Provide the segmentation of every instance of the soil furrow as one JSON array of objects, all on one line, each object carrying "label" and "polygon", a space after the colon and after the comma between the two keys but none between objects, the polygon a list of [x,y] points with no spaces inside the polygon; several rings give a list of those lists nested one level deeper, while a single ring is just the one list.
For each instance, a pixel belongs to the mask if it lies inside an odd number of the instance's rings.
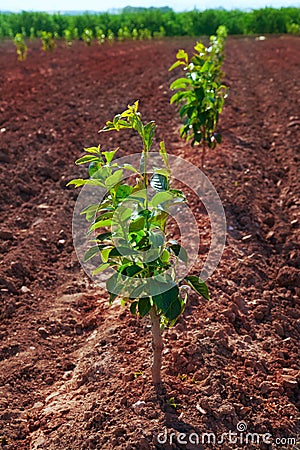
[{"label": "soil furrow", "polygon": [[[144,119],[157,121],[156,141],[163,138],[170,152],[200,166],[200,150],[180,141],[178,133],[180,123],[176,107],[169,105],[169,84],[176,74],[167,72],[179,48],[192,49],[194,41],[188,38],[145,42],[126,42],[108,46],[87,48],[79,43],[69,50],[60,45],[52,54],[44,54],[34,42],[25,63],[17,63],[12,43],[3,43],[0,58],[0,159],[1,167],[0,288],[1,292],[0,359],[0,432],[3,449],[85,450],[90,449],[209,449],[236,450],[234,444],[200,444],[204,433],[213,433],[218,438],[229,430],[236,431],[238,422],[244,421],[249,431],[262,436],[270,432],[272,443],[244,443],[244,448],[268,450],[276,448],[275,439],[299,438],[300,379],[299,350],[300,327],[299,278],[299,53],[300,39],[295,37],[268,36],[263,42],[251,38],[229,38],[226,45],[225,72],[230,94],[220,121],[223,144],[206,157],[205,172],[217,189],[225,209],[228,229],[226,246],[218,267],[209,281],[212,301],[208,304],[191,295],[184,315],[173,329],[165,331],[164,393],[158,396],[149,384],[151,348],[148,321],[135,318],[117,304],[109,311],[106,294],[84,275],[73,248],[71,231],[72,215],[77,193],[65,186],[68,180],[86,173],[73,164],[85,145],[120,146],[120,155],[139,152],[139,142],[123,132],[102,142],[97,132],[111,117],[139,98]],[[210,222],[196,195],[190,195],[190,205],[200,227],[201,243],[199,263],[194,270],[198,273],[210,242]],[[180,444],[175,436],[172,443],[159,444],[156,437],[166,429],[170,433],[196,433],[201,441],[198,446]]]}]

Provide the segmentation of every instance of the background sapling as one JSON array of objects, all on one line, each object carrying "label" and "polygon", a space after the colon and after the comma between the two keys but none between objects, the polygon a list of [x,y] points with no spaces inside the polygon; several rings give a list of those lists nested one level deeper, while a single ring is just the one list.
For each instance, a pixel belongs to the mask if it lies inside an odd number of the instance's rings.
[{"label": "background sapling", "polygon": [[14,43],[16,47],[16,51],[18,58],[19,61],[23,61],[26,59],[27,55],[28,48],[25,42],[24,37],[22,33],[17,33],[14,38]]},{"label": "background sapling", "polygon": [[72,34],[72,30],[68,29],[65,29],[63,32],[64,37],[66,46],[69,47],[73,46],[72,45],[72,38],[73,38]]},{"label": "background sapling", "polygon": [[82,35],[82,39],[87,46],[91,46],[93,38],[93,31],[91,29],[85,28],[83,31]]},{"label": "background sapling", "polygon": [[42,42],[42,49],[45,51],[53,51],[56,45],[53,34],[51,32],[43,31],[40,34],[40,38]]},{"label": "background sapling", "polygon": [[187,141],[192,140],[192,146],[199,143],[202,147],[201,167],[203,168],[204,164],[206,149],[208,147],[214,149],[217,144],[221,142],[221,134],[216,132],[219,116],[222,111],[225,99],[228,93],[227,87],[222,83],[223,73],[221,68],[224,55],[224,45],[227,34],[225,26],[220,26],[217,31],[216,35],[210,37],[209,47],[205,47],[203,43],[197,42],[194,48],[196,52],[190,59],[185,50],[179,50],[176,56],[177,60],[169,69],[170,71],[182,65],[185,74],[173,82],[170,87],[173,90],[179,90],[171,98],[170,103],[183,104],[180,108],[180,116],[184,123],[180,130],[180,136],[186,139]]},{"label": "background sapling", "polygon": [[96,27],[96,34],[95,32],[96,39],[99,45],[102,45],[105,41],[105,35],[103,31],[100,27]]}]

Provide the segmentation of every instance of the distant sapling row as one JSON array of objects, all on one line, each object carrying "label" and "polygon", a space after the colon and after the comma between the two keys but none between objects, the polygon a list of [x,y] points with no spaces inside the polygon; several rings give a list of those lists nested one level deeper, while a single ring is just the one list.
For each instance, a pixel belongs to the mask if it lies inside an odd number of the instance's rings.
[{"label": "distant sapling row", "polygon": [[[110,28],[108,29],[106,35],[101,27],[96,26],[94,31],[89,28],[84,28],[80,37],[79,35],[78,28],[67,28],[62,31],[62,36],[67,47],[71,48],[73,44],[73,40],[77,40],[81,39],[85,44],[87,46],[91,46],[95,38],[99,46],[107,42],[111,45],[117,38],[118,41],[131,40],[141,40],[164,37],[165,31],[163,27],[160,27],[160,30],[152,34],[150,30],[146,28],[139,28],[141,29],[133,28],[131,32],[127,26],[119,28],[116,37]],[[35,31],[34,27],[30,27],[30,41],[34,40],[35,37],[39,37],[42,42],[42,47],[43,51],[51,51],[56,47],[56,43],[60,38],[57,32],[39,31]],[[14,42],[17,50],[18,60],[22,61],[26,59],[28,48],[24,41],[25,31],[21,33],[17,33],[14,38]]]},{"label": "distant sapling row", "polygon": [[85,255],[85,262],[100,256],[101,264],[94,268],[93,276],[108,269],[114,269],[114,273],[106,280],[106,287],[112,303],[117,298],[121,299],[122,304],[127,305],[132,313],[143,317],[148,315],[151,319],[152,341],[154,356],[152,368],[152,377],[154,385],[161,383],[161,368],[163,344],[162,331],[165,326],[173,326],[185,308],[187,297],[186,284],[205,299],[209,299],[208,287],[199,277],[190,275],[178,280],[177,269],[179,261],[187,265],[188,257],[187,252],[178,242],[167,237],[167,222],[170,215],[170,207],[187,202],[184,193],[171,187],[172,177],[168,155],[162,141],[159,151],[161,166],[148,169],[149,154],[153,141],[155,129],[155,122],[142,123],[137,102],[121,114],[117,114],[112,121],[107,122],[101,132],[118,131],[125,129],[134,130],[142,140],[142,149],[139,168],[113,160],[117,150],[102,151],[100,146],[85,149],[86,155],[76,161],[76,164],[89,164],[89,179],[74,179],[67,184],[77,187],[85,185],[97,186],[107,192],[102,200],[87,206],[82,212],[91,224],[88,231],[92,245]]},{"label": "distant sapling row", "polygon": [[181,104],[180,111],[180,116],[184,123],[180,131],[180,135],[188,141],[192,139],[192,146],[199,143],[202,147],[201,167],[203,168],[205,158],[206,148],[214,149],[221,141],[221,134],[216,132],[219,116],[222,111],[225,100],[228,94],[228,88],[223,84],[222,79],[224,75],[222,71],[222,63],[224,56],[224,45],[227,34],[225,26],[220,26],[217,31],[216,36],[211,36],[209,46],[205,47],[203,43],[197,42],[194,48],[196,52],[190,59],[185,50],[179,50],[176,56],[177,60],[170,68],[170,71],[180,66],[182,66],[186,76],[179,78],[172,83],[170,87],[173,90],[179,90],[171,98],[170,103]]}]

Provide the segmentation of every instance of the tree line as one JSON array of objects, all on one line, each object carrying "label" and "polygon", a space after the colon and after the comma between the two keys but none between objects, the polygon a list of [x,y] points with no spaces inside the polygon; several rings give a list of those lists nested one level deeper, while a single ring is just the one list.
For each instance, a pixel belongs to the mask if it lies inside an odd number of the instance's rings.
[{"label": "tree line", "polygon": [[119,13],[96,13],[68,14],[56,13],[52,14],[43,12],[0,13],[0,38],[13,38],[17,33],[21,33],[24,37],[38,37],[41,31],[47,31],[58,37],[64,37],[67,29],[81,37],[85,29],[90,29],[96,35],[97,30],[102,29],[105,35],[110,32],[117,37],[119,29],[128,29],[131,34],[133,30],[147,30],[153,36],[197,36],[214,34],[220,25],[226,26],[227,32],[232,35],[277,33],[300,33],[300,8],[291,7],[277,9],[269,7],[246,12],[238,10],[210,9],[203,11],[194,10],[186,12],[175,12],[170,8],[125,8]]}]

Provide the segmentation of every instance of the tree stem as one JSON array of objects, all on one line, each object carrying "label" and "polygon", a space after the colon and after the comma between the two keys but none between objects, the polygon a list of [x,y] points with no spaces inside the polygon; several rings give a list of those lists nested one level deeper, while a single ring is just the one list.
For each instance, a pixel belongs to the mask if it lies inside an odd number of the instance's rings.
[{"label": "tree stem", "polygon": [[150,311],[151,322],[152,340],[153,356],[152,375],[152,379],[154,384],[156,385],[161,383],[161,373],[162,357],[163,343],[162,334],[160,326],[160,319],[156,312],[155,307],[152,307]]},{"label": "tree stem", "polygon": [[206,130],[204,126],[202,133],[203,137],[202,146],[201,165],[201,168],[203,171],[205,158],[206,148],[206,143],[205,139],[206,135]]},{"label": "tree stem", "polygon": [[[149,206],[148,190],[148,186],[149,182],[147,168],[148,154],[148,150],[146,146],[146,144],[144,144],[143,154],[144,156],[143,178],[144,182],[144,188],[146,192],[146,198],[145,209],[148,210]],[[146,227],[149,232],[150,226],[149,219],[147,215],[146,220]]]}]

